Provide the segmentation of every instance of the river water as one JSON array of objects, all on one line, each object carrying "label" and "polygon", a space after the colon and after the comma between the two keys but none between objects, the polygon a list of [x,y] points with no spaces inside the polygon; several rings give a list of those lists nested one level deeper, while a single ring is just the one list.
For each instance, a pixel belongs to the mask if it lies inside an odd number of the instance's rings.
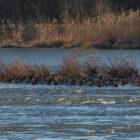
[{"label": "river water", "polygon": [[[129,140],[131,139],[136,140],[140,140],[140,87],[135,87],[131,85],[121,86],[116,87],[118,88],[113,88],[109,86],[100,88],[96,87],[81,86],[60,85],[56,86],[50,85],[50,86],[43,84],[34,85],[18,84],[2,84],[1,82],[0,87],[0,140],[99,140],[104,140],[108,139],[113,140]],[[9,64],[16,59],[20,61],[24,60],[32,64],[38,63],[43,64],[50,66],[59,66],[62,61],[63,55],[70,51],[69,50],[53,49],[26,49],[0,49],[0,57],[3,63]],[[97,53],[107,61],[106,56],[110,56],[111,57],[121,55],[131,58],[131,57],[135,59],[136,65],[140,71],[140,50],[102,50]],[[95,50],[88,50],[86,51],[80,51],[80,52],[84,58],[86,54],[95,53]]]}]

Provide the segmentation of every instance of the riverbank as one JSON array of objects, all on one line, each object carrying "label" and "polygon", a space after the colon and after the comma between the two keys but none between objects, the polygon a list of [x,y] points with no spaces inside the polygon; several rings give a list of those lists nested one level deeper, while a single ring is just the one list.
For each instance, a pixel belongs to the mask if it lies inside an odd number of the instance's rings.
[{"label": "riverbank", "polygon": [[75,20],[68,20],[61,24],[55,19],[51,22],[43,22],[37,23],[33,21],[29,21],[26,23],[19,23],[17,24],[10,21],[5,22],[1,25],[0,38],[0,47],[25,47],[29,48],[33,47],[46,48],[66,48],[87,49],[91,48],[96,49],[140,49],[140,10],[134,11],[130,10],[129,12],[124,12],[116,14],[111,12],[92,18],[88,18],[80,22],[79,19]]},{"label": "riverbank", "polygon": [[117,87],[118,85],[122,85],[131,84],[135,86],[140,86],[140,74],[138,70],[135,65],[134,61],[121,57],[115,57],[114,59],[110,59],[108,63],[104,63],[104,61],[100,59],[96,56],[88,56],[84,62],[83,64],[81,61],[81,56],[77,54],[67,54],[67,55],[63,57],[63,61],[61,65],[58,67],[50,68],[44,65],[31,65],[27,64],[29,63],[16,61],[11,64],[6,65],[2,65],[2,63],[1,62],[0,71],[0,81],[3,83],[13,83],[17,84],[20,83],[31,84],[33,85],[41,83],[49,85],[59,85],[59,84],[63,85],[67,84],[73,86],[73,85],[77,85],[82,86],[82,85],[93,86],[101,87],[106,86],[110,86]]}]

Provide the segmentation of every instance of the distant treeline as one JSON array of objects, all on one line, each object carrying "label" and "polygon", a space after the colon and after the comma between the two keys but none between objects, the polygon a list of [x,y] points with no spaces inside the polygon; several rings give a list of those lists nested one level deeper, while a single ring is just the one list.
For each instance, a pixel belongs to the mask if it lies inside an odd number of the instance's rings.
[{"label": "distant treeline", "polygon": [[77,17],[82,18],[80,19],[87,17],[95,16],[97,15],[99,11],[103,10],[104,13],[104,9],[109,8],[114,12],[122,12],[120,11],[125,10],[134,9],[132,10],[140,9],[140,0],[0,0],[0,21],[4,20],[2,19],[7,19],[15,21],[21,21],[23,22],[29,20],[42,20],[40,19],[52,21],[54,18],[61,22],[66,18],[70,18],[74,19]]}]

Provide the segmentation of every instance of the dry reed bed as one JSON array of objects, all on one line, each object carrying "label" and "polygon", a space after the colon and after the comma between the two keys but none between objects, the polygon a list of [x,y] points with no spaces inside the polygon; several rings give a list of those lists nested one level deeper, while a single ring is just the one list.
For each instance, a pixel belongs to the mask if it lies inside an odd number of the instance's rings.
[{"label": "dry reed bed", "polygon": [[1,65],[0,70],[0,81],[3,83],[21,83],[34,84],[32,85],[42,82],[44,82],[49,85],[52,84],[56,85],[61,84],[65,84],[78,85],[80,86],[85,85],[102,87],[103,86],[112,86],[116,87],[119,85],[132,84],[136,86],[140,86],[140,75],[133,61],[124,59],[123,57],[121,58],[115,58],[111,60],[110,59],[110,64],[106,64],[102,65],[97,64],[97,57],[93,56],[86,59],[84,63],[81,62],[81,56],[73,54],[69,54],[71,55],[64,56],[63,62],[61,66],[58,68],[56,68],[55,72],[51,72],[50,69],[46,66],[39,65],[31,66],[27,63],[23,62],[19,62],[17,61],[11,64],[12,65],[7,65],[3,67]]},{"label": "dry reed bed", "polygon": [[111,12],[99,15],[99,16],[91,18],[83,19],[83,21],[81,22],[77,20],[70,20],[69,22],[65,22],[59,25],[55,19],[50,23],[46,22],[42,22],[38,23],[31,21],[26,22],[28,23],[22,23],[16,24],[9,21],[6,21],[8,22],[2,24],[0,30],[0,47],[9,46],[13,46],[17,47],[21,46],[28,47],[64,47],[62,48],[68,47],[66,48],[76,47],[87,48],[92,47],[99,48],[97,47],[104,48],[116,48],[120,47],[129,48],[140,48],[140,10],[134,11],[130,10],[129,12],[124,12],[116,14],[115,14]]}]

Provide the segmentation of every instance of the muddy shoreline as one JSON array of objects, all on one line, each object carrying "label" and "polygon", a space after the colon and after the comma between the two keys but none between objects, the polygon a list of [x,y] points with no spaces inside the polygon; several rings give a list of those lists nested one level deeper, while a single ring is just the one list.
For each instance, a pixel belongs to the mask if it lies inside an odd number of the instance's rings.
[{"label": "muddy shoreline", "polygon": [[84,48],[80,46],[70,46],[66,47],[65,45],[65,47],[60,45],[54,45],[56,44],[52,45],[44,44],[40,44],[32,46],[23,46],[25,45],[21,46],[23,45],[19,46],[21,45],[17,46],[11,45],[1,46],[0,48],[49,48],[64,49],[76,49],[78,50],[83,49],[87,50],[85,49],[131,49],[129,50],[133,49],[131,50],[136,49],[140,49],[140,43],[120,44],[119,45],[106,43],[95,43],[97,44],[93,44],[85,48]]}]

